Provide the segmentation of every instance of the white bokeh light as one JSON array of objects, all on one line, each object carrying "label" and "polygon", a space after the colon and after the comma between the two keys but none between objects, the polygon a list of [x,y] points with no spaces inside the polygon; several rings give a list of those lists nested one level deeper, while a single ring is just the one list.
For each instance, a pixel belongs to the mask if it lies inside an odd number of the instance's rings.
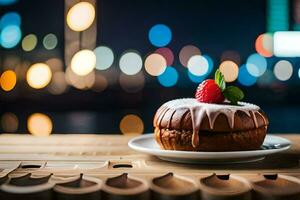
[{"label": "white bokeh light", "polygon": [[113,64],[114,60],[114,56],[113,51],[108,47],[104,46],[100,46],[96,48],[95,47],[94,52],[96,56],[96,69],[99,70],[105,70],[107,69]]},{"label": "white bokeh light", "polygon": [[82,50],[77,52],[73,57],[71,61],[71,68],[74,73],[80,76],[84,76],[90,73],[95,68],[96,64],[96,56],[93,51],[89,50],[85,49],[87,50]]},{"label": "white bokeh light", "polygon": [[277,62],[274,67],[274,74],[277,79],[281,81],[285,81],[289,79],[292,75],[293,71],[293,67],[291,63],[290,62],[285,60],[280,60],[282,61]]},{"label": "white bokeh light", "polygon": [[208,72],[209,66],[209,64],[207,60],[204,56],[198,55],[194,55],[196,56],[192,56],[188,61],[187,65],[188,69],[193,75],[200,76],[204,75]]},{"label": "white bokeh light", "polygon": [[127,52],[122,55],[119,62],[119,66],[121,70],[124,74],[130,75],[134,75],[136,74],[142,69],[143,63],[141,56],[138,53],[134,52]]}]

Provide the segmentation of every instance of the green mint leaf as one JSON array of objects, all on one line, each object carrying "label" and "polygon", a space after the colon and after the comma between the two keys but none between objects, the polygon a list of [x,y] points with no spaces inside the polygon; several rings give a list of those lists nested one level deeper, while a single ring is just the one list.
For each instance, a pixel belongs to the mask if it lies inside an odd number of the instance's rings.
[{"label": "green mint leaf", "polygon": [[223,94],[227,100],[229,100],[232,104],[237,105],[237,102],[243,99],[244,98],[244,94],[238,87],[232,86],[230,86],[226,88],[223,92]]},{"label": "green mint leaf", "polygon": [[215,73],[215,81],[216,83],[222,91],[224,91],[226,87],[226,85],[225,80],[223,75],[219,69],[217,69]]}]

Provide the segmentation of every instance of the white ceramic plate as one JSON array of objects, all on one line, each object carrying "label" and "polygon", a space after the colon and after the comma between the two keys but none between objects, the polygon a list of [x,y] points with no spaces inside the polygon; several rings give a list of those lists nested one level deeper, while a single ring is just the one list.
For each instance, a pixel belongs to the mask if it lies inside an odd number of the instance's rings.
[{"label": "white ceramic plate", "polygon": [[139,136],[132,139],[128,142],[129,147],[137,151],[157,156],[161,159],[164,160],[181,163],[198,163],[215,164],[234,163],[238,163],[251,162],[261,160],[265,158],[265,156],[276,153],[284,151],[290,148],[291,142],[284,138],[277,136],[271,135],[267,135],[262,146],[261,150],[241,151],[215,152],[204,152],[182,151],[166,150],[162,150],[156,142],[153,134],[144,134],[146,135]]}]

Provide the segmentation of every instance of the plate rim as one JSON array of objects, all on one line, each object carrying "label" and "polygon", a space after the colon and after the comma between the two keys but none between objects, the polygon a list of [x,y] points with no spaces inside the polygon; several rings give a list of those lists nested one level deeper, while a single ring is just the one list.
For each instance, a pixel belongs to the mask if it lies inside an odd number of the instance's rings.
[{"label": "plate rim", "polygon": [[[193,151],[186,151],[172,150],[156,149],[138,146],[134,145],[135,141],[153,138],[154,140],[154,134],[152,133],[147,133],[133,138],[129,140],[128,145],[131,149],[141,152],[149,154],[158,156],[163,155],[180,157],[179,154],[182,155],[199,156],[208,155],[206,156],[219,154],[220,155],[240,155],[242,154],[246,156],[244,157],[249,157],[267,155],[284,151],[290,148],[292,144],[293,143],[289,140],[283,137],[278,136],[271,134],[267,134],[266,137],[276,138],[284,141],[288,145],[281,148],[273,149],[248,150],[246,151],[231,151],[215,152]],[[259,155],[255,154],[254,155],[250,155],[248,154],[259,153]]]}]

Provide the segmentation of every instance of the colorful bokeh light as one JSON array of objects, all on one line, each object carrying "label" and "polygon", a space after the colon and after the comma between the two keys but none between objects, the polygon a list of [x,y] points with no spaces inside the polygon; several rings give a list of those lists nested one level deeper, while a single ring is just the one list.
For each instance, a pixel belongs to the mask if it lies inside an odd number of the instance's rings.
[{"label": "colorful bokeh light", "polygon": [[164,48],[160,48],[155,51],[155,53],[157,53],[161,55],[165,58],[166,61],[168,66],[171,66],[173,63],[174,59],[174,55],[171,49],[166,47],[162,47]]},{"label": "colorful bokeh light", "polygon": [[22,43],[22,48],[23,50],[29,52],[27,51],[32,51],[36,46],[38,41],[36,35],[32,34],[29,34],[23,38]]},{"label": "colorful bokeh light", "polygon": [[158,80],[161,85],[165,87],[171,87],[175,85],[176,85],[177,82],[179,77],[177,70],[173,67],[172,66],[168,66],[164,72],[164,73],[158,76]]},{"label": "colorful bokeh light", "polygon": [[38,63],[31,65],[26,74],[26,78],[28,85],[35,89],[40,89],[46,87],[50,82],[52,77],[52,73],[49,66],[47,64],[43,63]]},{"label": "colorful bokeh light", "polygon": [[19,26],[13,25],[9,25],[5,27],[4,27],[1,32],[0,35],[0,44],[5,48],[12,48],[14,47],[20,42],[22,34]]},{"label": "colorful bokeh light", "polygon": [[113,63],[114,61],[114,56],[113,52],[109,47],[105,46],[100,46],[96,48],[95,47],[94,52],[96,56],[96,69],[99,70],[105,70],[109,68]]},{"label": "colorful bokeh light", "polygon": [[84,49],[86,50],[81,50],[76,53],[72,58],[71,63],[71,68],[74,73],[80,76],[84,76],[88,74],[93,71],[96,65],[96,56],[94,52],[90,50]]},{"label": "colorful bokeh light", "polygon": [[150,30],[148,36],[151,43],[153,45],[157,47],[163,47],[169,44],[172,39],[172,34],[171,29],[167,26],[163,24],[156,24],[158,25],[154,25]]},{"label": "colorful bokeh light", "polygon": [[265,57],[272,57],[273,55],[273,35],[270,33],[265,33],[258,36],[255,42],[255,48],[258,54]]},{"label": "colorful bokeh light", "polygon": [[201,76],[206,75],[209,69],[209,64],[207,59],[203,56],[199,55],[195,55],[190,58],[187,65],[188,70],[193,74],[197,76]]},{"label": "colorful bokeh light", "polygon": [[94,21],[95,17],[95,9],[93,5],[91,3],[87,2],[80,2],[76,4],[71,8],[70,9],[67,14],[67,23],[70,28],[71,29],[75,31],[83,31],[87,29],[91,26]]},{"label": "colorful bokeh light", "polygon": [[144,130],[144,124],[142,120],[139,116],[132,114],[130,114],[123,117],[120,123],[120,128],[121,132],[125,135],[130,134],[142,134]]},{"label": "colorful bokeh light", "polygon": [[13,90],[14,86],[15,87],[17,80],[16,74],[15,72],[11,70],[8,70],[3,72],[0,78],[0,83],[1,87],[3,90],[8,92],[9,91]]},{"label": "colorful bokeh light", "polygon": [[5,14],[1,17],[0,22],[0,30],[6,27],[7,26],[11,25],[20,26],[21,24],[21,19],[20,15],[16,12],[9,12]]},{"label": "colorful bokeh light", "polygon": [[286,81],[290,79],[293,73],[293,67],[291,63],[289,61],[285,60],[281,60],[277,62],[274,67],[274,74],[277,79],[281,81]]},{"label": "colorful bokeh light", "polygon": [[197,83],[201,83],[205,78],[206,80],[207,75],[199,76],[197,76],[188,71],[187,70],[188,74],[188,77],[192,82]]},{"label": "colorful bokeh light", "polygon": [[220,64],[219,68],[222,73],[224,76],[225,81],[227,82],[231,82],[235,81],[238,77],[239,72],[239,68],[237,64],[234,62],[230,60],[226,61],[224,61]]},{"label": "colorful bokeh light", "polygon": [[31,115],[30,115],[27,122],[27,126],[29,133],[35,136],[48,136],[51,134],[53,127],[52,121],[50,117],[44,114],[40,113],[35,113]]},{"label": "colorful bokeh light", "polygon": [[148,74],[152,76],[158,76],[162,74],[165,70],[167,66],[167,62],[165,58],[162,55],[155,53],[148,55],[145,61],[145,69]]},{"label": "colorful bokeh light", "polygon": [[267,59],[260,55],[255,53],[249,56],[246,63],[246,67],[249,73],[253,76],[258,77],[262,75],[266,71],[267,67]]},{"label": "colorful bokeh light", "polygon": [[179,54],[179,58],[180,62],[183,66],[187,67],[188,62],[190,58],[196,55],[201,55],[200,49],[195,46],[191,45],[187,45],[185,46],[180,50]]},{"label": "colorful bokeh light", "polygon": [[43,39],[43,47],[44,45],[45,49],[50,50],[54,49],[57,45],[58,44],[58,40],[55,34],[51,33],[47,34]]},{"label": "colorful bokeh light", "polygon": [[248,71],[246,67],[246,65],[242,65],[239,70],[238,78],[238,82],[242,85],[247,86],[251,86],[255,84],[257,80],[257,78],[251,75]]},{"label": "colorful bokeh light", "polygon": [[142,59],[139,53],[133,51],[129,51],[125,53],[121,56],[121,57],[119,61],[119,66],[122,72],[127,75],[134,75],[138,73],[142,69],[143,63]]}]

